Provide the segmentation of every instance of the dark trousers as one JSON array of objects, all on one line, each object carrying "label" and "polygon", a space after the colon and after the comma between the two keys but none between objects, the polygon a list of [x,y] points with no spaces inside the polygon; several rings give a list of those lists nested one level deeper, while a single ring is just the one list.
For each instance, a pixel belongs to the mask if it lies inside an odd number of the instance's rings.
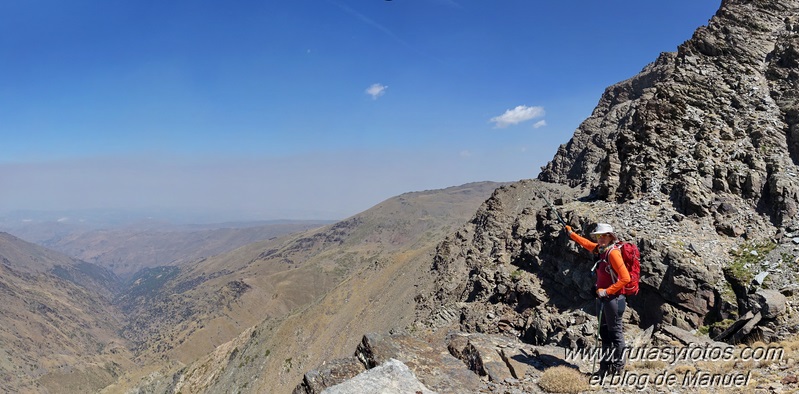
[{"label": "dark trousers", "polygon": [[600,363],[600,368],[606,370],[612,366],[618,369],[623,368],[625,363],[624,357],[625,342],[623,334],[623,328],[622,319],[626,306],[626,297],[623,295],[616,295],[598,299],[597,304],[598,308],[602,308],[602,319],[599,332],[602,344],[603,357]]}]

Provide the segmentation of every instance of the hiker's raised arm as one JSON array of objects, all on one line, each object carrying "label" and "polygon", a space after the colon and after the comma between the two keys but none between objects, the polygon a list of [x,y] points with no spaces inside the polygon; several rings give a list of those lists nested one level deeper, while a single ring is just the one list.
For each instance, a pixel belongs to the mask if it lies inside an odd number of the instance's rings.
[{"label": "hiker's raised arm", "polygon": [[594,251],[597,247],[597,243],[595,243],[581,236],[572,230],[570,226],[566,226],[564,227],[568,234],[571,239],[579,244],[584,248],[590,251]]}]

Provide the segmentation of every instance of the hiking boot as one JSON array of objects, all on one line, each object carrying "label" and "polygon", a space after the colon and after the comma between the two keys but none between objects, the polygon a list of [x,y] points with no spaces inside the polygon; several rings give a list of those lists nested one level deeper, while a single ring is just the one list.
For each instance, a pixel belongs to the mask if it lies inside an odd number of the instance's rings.
[{"label": "hiking boot", "polygon": [[611,368],[612,367],[605,365],[601,365],[598,371],[594,372],[591,376],[593,377],[597,377],[601,378],[612,373],[610,372]]}]

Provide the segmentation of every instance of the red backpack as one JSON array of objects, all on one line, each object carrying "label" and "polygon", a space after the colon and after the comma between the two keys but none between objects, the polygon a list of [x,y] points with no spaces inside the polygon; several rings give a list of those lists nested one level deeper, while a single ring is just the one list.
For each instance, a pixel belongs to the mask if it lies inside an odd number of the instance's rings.
[{"label": "red backpack", "polygon": [[[620,293],[624,295],[636,295],[639,290],[640,268],[640,252],[638,248],[635,244],[624,242],[617,242],[612,248],[620,250],[624,263],[630,275],[630,281],[621,289]],[[613,277],[614,282],[618,279]]]}]

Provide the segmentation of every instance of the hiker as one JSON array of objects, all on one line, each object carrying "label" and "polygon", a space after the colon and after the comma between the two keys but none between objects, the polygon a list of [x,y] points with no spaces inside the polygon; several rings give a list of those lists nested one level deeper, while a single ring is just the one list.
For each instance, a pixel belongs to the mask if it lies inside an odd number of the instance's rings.
[{"label": "hiker", "polygon": [[596,243],[575,233],[569,225],[564,226],[570,238],[586,249],[597,255],[598,259],[594,266],[596,270],[596,294],[598,298],[597,302],[601,317],[599,333],[602,343],[603,357],[600,363],[599,375],[622,373],[624,366],[623,352],[625,348],[622,319],[626,306],[626,297],[622,292],[626,284],[632,280],[630,274],[624,263],[621,251],[616,245],[618,240],[611,225],[599,222],[591,235],[595,239]]}]

